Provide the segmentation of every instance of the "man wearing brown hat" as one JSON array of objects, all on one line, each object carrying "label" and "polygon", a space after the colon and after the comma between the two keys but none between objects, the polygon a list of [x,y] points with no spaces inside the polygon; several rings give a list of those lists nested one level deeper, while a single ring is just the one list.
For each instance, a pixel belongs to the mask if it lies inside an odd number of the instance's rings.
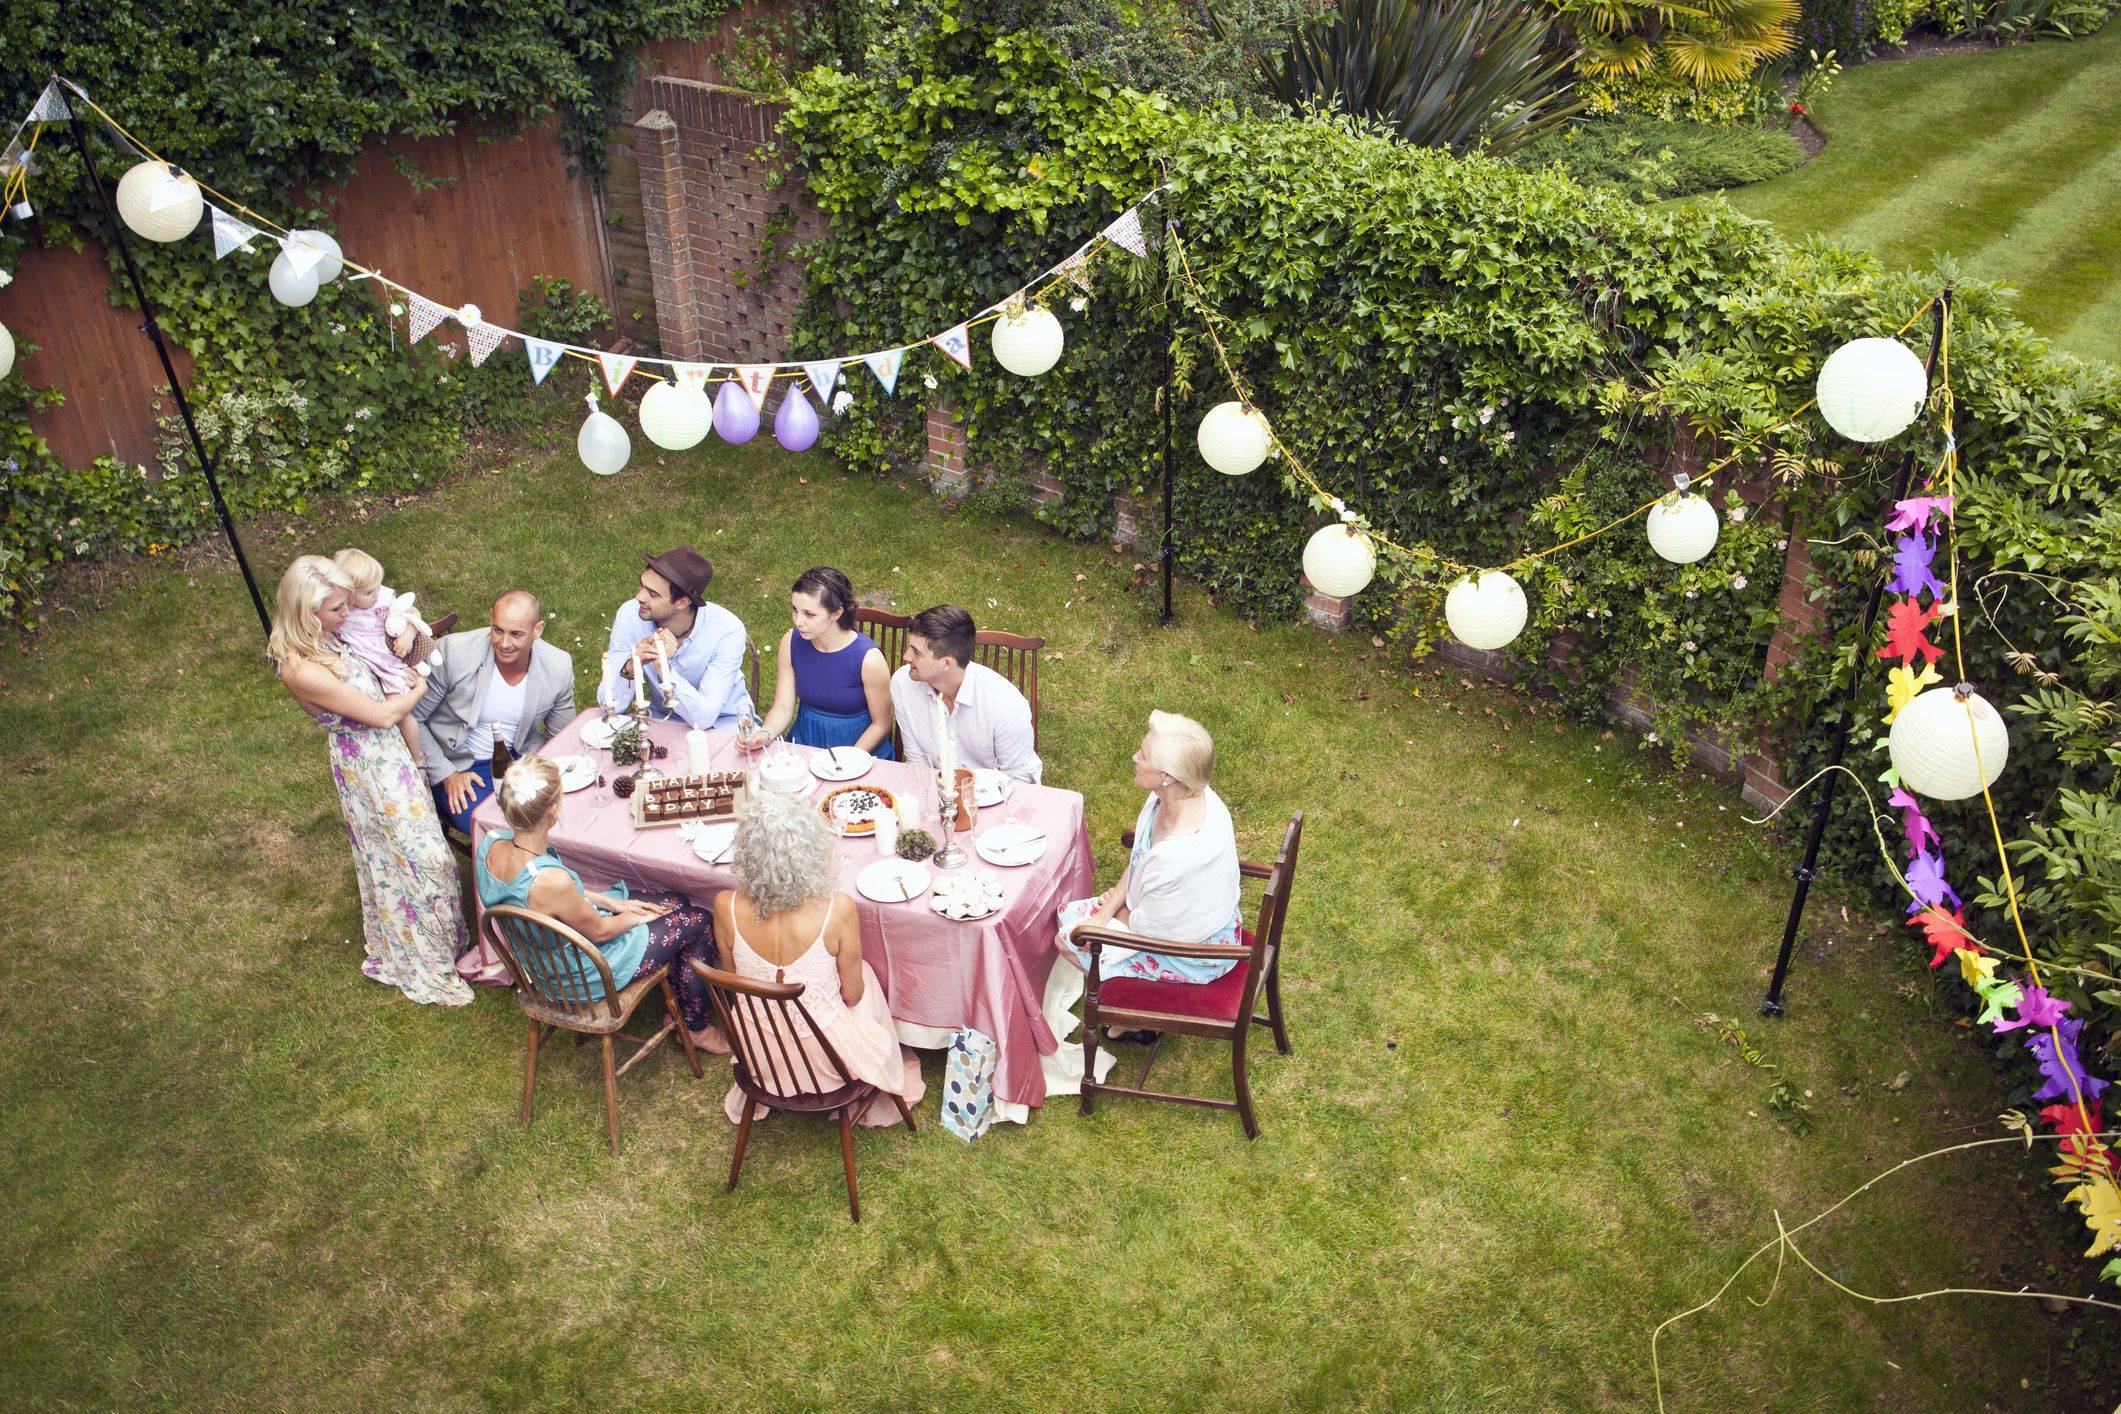
[{"label": "man wearing brown hat", "polygon": [[643,696],[652,717],[678,717],[695,727],[734,729],[754,707],[742,675],[747,632],[733,613],[703,598],[714,572],[709,561],[688,544],[646,558],[638,595],[617,612],[604,658],[598,702],[627,711]]}]

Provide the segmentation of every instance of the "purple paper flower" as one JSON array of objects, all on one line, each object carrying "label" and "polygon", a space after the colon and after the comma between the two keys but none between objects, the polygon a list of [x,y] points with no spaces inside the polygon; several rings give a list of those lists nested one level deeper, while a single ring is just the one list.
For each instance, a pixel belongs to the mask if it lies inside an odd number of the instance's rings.
[{"label": "purple paper flower", "polygon": [[1942,598],[1943,586],[1936,578],[1932,568],[1935,551],[1934,543],[1925,535],[1911,534],[1900,536],[1896,543],[1895,575],[1889,586],[1896,592],[1912,596],[1928,593],[1932,598]]},{"label": "purple paper flower", "polygon": [[2028,1026],[2041,1028],[2062,1024],[2071,1003],[2054,998],[2041,986],[2029,984],[2019,1005],[2016,1020],[1995,1027],[1999,1032],[2013,1030]]},{"label": "purple paper flower", "polygon": [[1918,801],[1903,787],[1896,787],[1889,798],[1889,804],[1903,811],[1903,827],[1912,855],[1919,856],[1928,845],[1941,844],[1940,837],[1924,814]]},{"label": "purple paper flower", "polygon": [[1923,850],[1915,855],[1906,872],[1907,882],[1915,898],[1906,912],[1913,915],[1928,907],[1941,907],[1948,897],[1952,908],[1963,907],[1963,901],[1945,878],[1942,854]]},{"label": "purple paper flower", "polygon": [[2090,1075],[2083,1067],[2077,1048],[2077,1037],[2083,1025],[2081,1020],[2060,1021],[2053,1032],[2043,1030],[2029,1037],[2026,1045],[2036,1058],[2045,1081],[2034,1097],[2040,1100],[2074,1099],[2079,1093],[2087,1105],[2096,1101],[2109,1082]]},{"label": "purple paper flower", "polygon": [[1904,499],[1896,503],[1893,514],[1886,524],[1886,528],[1898,532],[1925,532],[1929,529],[1931,517],[1937,514],[1949,519],[1953,514],[1953,496],[1924,496]]}]

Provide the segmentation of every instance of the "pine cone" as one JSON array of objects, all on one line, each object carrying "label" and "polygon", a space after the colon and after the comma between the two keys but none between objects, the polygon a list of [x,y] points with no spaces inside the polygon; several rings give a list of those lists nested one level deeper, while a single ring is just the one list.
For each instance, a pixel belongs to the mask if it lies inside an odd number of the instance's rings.
[{"label": "pine cone", "polygon": [[636,781],[633,776],[618,776],[613,782],[612,788],[616,796],[622,799],[630,798],[634,792]]}]

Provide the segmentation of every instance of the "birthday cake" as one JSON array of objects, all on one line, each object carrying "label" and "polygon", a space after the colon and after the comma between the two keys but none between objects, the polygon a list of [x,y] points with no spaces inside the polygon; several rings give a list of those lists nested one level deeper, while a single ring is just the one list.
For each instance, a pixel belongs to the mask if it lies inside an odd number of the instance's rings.
[{"label": "birthday cake", "polygon": [[759,765],[757,774],[760,790],[795,796],[807,795],[814,778],[801,757],[793,752],[783,751],[768,755]]}]

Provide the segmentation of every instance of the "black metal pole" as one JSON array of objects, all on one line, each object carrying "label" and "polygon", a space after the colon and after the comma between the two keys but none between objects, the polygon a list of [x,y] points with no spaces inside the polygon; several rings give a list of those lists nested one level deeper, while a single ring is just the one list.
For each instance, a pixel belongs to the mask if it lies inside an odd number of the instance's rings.
[{"label": "black metal pole", "polygon": [[[1173,584],[1175,552],[1173,518],[1174,486],[1173,442],[1176,360],[1173,345],[1175,338],[1175,283],[1170,271],[1171,249],[1167,238],[1159,247],[1159,254],[1166,266],[1164,335],[1166,380],[1162,391],[1163,413],[1162,442],[1162,504],[1160,556],[1162,581],[1162,607],[1159,622],[1162,627],[1174,623]],[[1167,217],[1167,232],[1176,223]]]},{"label": "black metal pole", "polygon": [[169,380],[175,402],[207,482],[216,512],[265,633],[271,634],[271,617],[241,544],[210,459],[205,448],[155,314],[131,256],[123,227],[91,154],[76,104],[67,102],[69,125],[92,188],[100,199],[128,279],[144,317],[140,328],[151,338]]},{"label": "black metal pole", "polygon": [[[1842,763],[1852,726],[1873,628],[1882,603],[1886,576],[1881,570],[1871,587],[1856,643],[1856,656],[1842,701],[1828,764],[1808,830],[1802,863],[1792,870],[1796,885],[1771,981],[1758,1010],[1765,1016],[1784,1015],[1783,991],[1809,889],[1818,875],[1817,860],[1836,795]],[[1931,347],[1925,363],[1925,374],[1933,376],[1949,314],[1953,283],[1948,282],[1937,303]],[[1919,439],[1910,439],[1895,480],[1889,505],[1905,498],[1916,462]]]}]

